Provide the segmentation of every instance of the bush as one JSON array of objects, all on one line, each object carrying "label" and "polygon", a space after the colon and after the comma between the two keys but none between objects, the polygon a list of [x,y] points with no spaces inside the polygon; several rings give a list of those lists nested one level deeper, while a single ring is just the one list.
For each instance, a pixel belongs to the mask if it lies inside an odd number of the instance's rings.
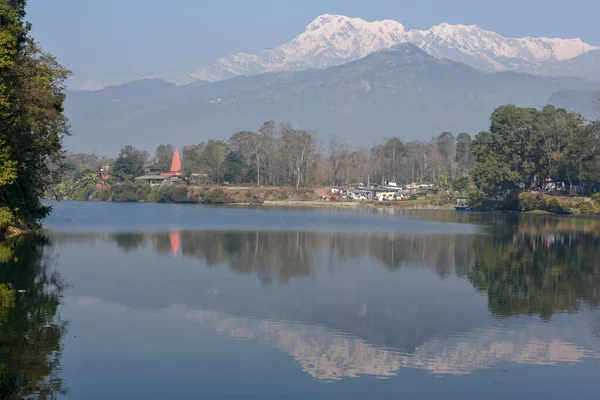
[{"label": "bush", "polygon": [[485,202],[485,195],[480,190],[474,189],[470,189],[466,191],[467,200],[467,204],[471,207],[480,208],[478,207],[483,207],[483,206]]},{"label": "bush", "polygon": [[579,213],[582,215],[596,215],[597,211],[592,203],[587,202],[583,202],[579,204],[578,204],[577,208],[579,209]]},{"label": "bush", "polygon": [[531,211],[540,210],[558,214],[568,214],[572,212],[571,207],[572,202],[568,202],[562,201],[557,198],[548,196],[541,193],[533,192],[526,192],[519,194],[518,199],[519,205],[519,209],[524,212]]},{"label": "bush", "polygon": [[288,193],[284,192],[280,192],[276,190],[268,194],[267,199],[270,201],[285,201],[289,199],[289,197]]},{"label": "bush", "polygon": [[202,197],[202,203],[209,204],[222,204],[227,202],[227,196],[225,192],[223,190],[219,189],[213,189],[205,192],[204,193]]},{"label": "bush", "polygon": [[91,195],[94,190],[95,186],[88,186],[86,187],[82,187],[74,191],[71,196],[71,199],[81,201],[88,201]]},{"label": "bush", "polygon": [[110,201],[112,198],[113,194],[112,187],[108,186],[101,186],[103,187],[99,187],[95,188],[91,195],[89,196],[89,200],[92,201]]},{"label": "bush", "polygon": [[596,193],[592,194],[591,198],[593,201],[600,202],[600,192],[598,193]]},{"label": "bush", "polygon": [[165,185],[157,186],[153,187],[147,197],[147,202],[168,203],[186,203],[195,201],[193,195],[191,200],[188,196],[188,187],[184,185],[178,184],[172,185]]},{"label": "bush", "polygon": [[5,235],[9,228],[14,225],[15,221],[15,220],[14,216],[8,207],[0,207],[0,238]]},{"label": "bush", "polygon": [[118,202],[145,202],[148,197],[150,193],[151,188],[147,183],[143,182],[138,182],[134,183],[130,182],[124,182],[113,187],[113,201]]},{"label": "bush", "polygon": [[524,192],[519,194],[518,199],[519,207],[520,211],[524,212],[538,210],[546,210],[546,204],[545,197],[542,193],[534,192]]},{"label": "bush", "polygon": [[184,203],[188,202],[188,193],[187,186],[183,185],[173,185],[170,187],[171,195],[171,201],[175,203]]},{"label": "bush", "polygon": [[444,205],[453,204],[454,200],[454,196],[449,192],[443,192],[436,194],[432,199],[432,204],[436,206],[442,206]]}]

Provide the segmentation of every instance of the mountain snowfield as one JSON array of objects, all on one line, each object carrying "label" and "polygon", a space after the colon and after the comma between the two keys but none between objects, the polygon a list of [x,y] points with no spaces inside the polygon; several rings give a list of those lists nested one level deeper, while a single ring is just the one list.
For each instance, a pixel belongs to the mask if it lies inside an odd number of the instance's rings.
[{"label": "mountain snowfield", "polygon": [[592,46],[578,39],[542,38],[506,38],[494,32],[487,31],[475,25],[453,25],[444,23],[425,30],[406,30],[401,23],[391,20],[369,22],[360,18],[325,14],[318,17],[306,27],[305,31],[279,47],[256,54],[238,53],[217,60],[207,67],[200,68],[190,73],[196,80],[217,81],[240,75],[254,75],[267,72],[294,71],[312,68],[325,68],[362,58],[369,54],[408,42],[416,45],[431,55],[448,58],[488,72],[512,71],[542,74],[550,70],[557,74],[589,77],[588,71],[580,72],[570,67],[560,68],[561,63],[578,57],[590,52],[598,51],[598,63],[591,66],[600,77],[600,46]]}]

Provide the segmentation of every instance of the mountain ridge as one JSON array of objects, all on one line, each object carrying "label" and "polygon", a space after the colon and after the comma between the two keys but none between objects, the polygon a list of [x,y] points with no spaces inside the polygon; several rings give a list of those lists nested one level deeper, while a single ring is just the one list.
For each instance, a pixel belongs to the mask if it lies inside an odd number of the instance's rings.
[{"label": "mountain ridge", "polygon": [[590,89],[589,82],[575,78],[554,78],[511,72],[489,74],[452,60],[435,58],[412,44],[405,43],[344,64],[328,68],[235,77],[224,81],[195,83],[179,86],[157,80],[135,82],[94,92],[68,92],[65,108],[75,135],[66,139],[65,148],[75,152],[89,152],[94,148],[102,154],[115,154],[125,143],[152,150],[160,143],[170,143],[178,147],[212,139],[226,139],[236,131],[258,129],[265,120],[284,121],[306,129],[318,129],[324,139],[332,135],[344,137],[354,146],[371,146],[392,133],[406,140],[427,140],[443,131],[476,133],[489,128],[489,114],[501,104],[514,104],[526,107],[542,107],[553,93],[562,90]]},{"label": "mountain ridge", "polygon": [[424,30],[407,30],[403,24],[393,20],[371,21],[334,14],[323,14],[314,19],[304,30],[289,41],[275,48],[264,50],[256,54],[246,53],[235,53],[218,59],[209,64],[186,73],[158,74],[139,74],[133,77],[102,81],[87,81],[80,89],[95,90],[118,83],[123,83],[145,77],[161,79],[181,85],[197,80],[219,81],[242,75],[253,75],[272,72],[297,71],[313,68],[323,69],[359,59],[375,52],[387,49],[399,44],[412,43],[436,58],[448,58],[486,72],[516,71],[537,75],[574,76],[600,82],[600,46],[593,46],[577,38],[569,39],[540,37],[508,38],[475,25],[468,25],[443,23]]},{"label": "mountain ridge", "polygon": [[539,64],[558,63],[575,58],[591,51],[600,50],[600,46],[592,46],[578,39],[542,38],[506,38],[497,33],[485,30],[476,25],[455,25],[443,23],[424,30],[408,30],[400,23],[392,20],[374,21],[370,22],[360,18],[352,18],[341,15],[323,14],[310,23],[305,30],[290,41],[276,48],[262,51],[258,54],[238,53],[217,60],[207,67],[197,69],[190,74],[199,79],[211,81],[227,79],[236,75],[250,75],[258,73],[315,68],[324,68],[345,63],[401,43],[412,43],[437,58],[449,58],[488,72],[498,72],[512,70],[519,72],[535,73],[542,70]]}]

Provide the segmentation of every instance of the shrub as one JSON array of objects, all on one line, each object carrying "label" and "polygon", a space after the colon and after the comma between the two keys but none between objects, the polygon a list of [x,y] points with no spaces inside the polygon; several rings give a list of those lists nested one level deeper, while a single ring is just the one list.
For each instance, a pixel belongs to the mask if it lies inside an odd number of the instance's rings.
[{"label": "shrub", "polygon": [[8,229],[15,223],[15,219],[14,216],[8,207],[0,207],[0,238],[5,235]]},{"label": "shrub", "polygon": [[592,203],[587,202],[583,202],[579,204],[578,205],[579,213],[582,215],[596,215],[597,211]]},{"label": "shrub", "polygon": [[545,197],[542,193],[534,192],[524,192],[520,193],[518,197],[519,209],[524,212],[538,210],[547,210],[546,205]]},{"label": "shrub", "polygon": [[147,202],[168,203],[183,203],[194,202],[195,196],[188,197],[188,187],[184,185],[178,184],[172,185],[166,185],[156,186],[152,188],[147,197]]},{"label": "shrub", "polygon": [[183,185],[173,185],[170,187],[171,197],[171,201],[175,203],[184,203],[188,202],[188,193],[187,186]]},{"label": "shrub", "polygon": [[147,183],[143,182],[138,182],[134,183],[130,182],[124,182],[120,184],[115,186],[113,190],[113,201],[118,202],[145,202],[148,197],[150,193],[151,188]]},{"label": "shrub", "polygon": [[467,200],[467,204],[471,207],[476,207],[474,208],[482,207],[484,207],[483,206],[485,202],[485,195],[480,190],[474,189],[470,189],[466,191]]},{"label": "shrub", "polygon": [[440,206],[450,204],[452,204],[454,200],[454,196],[449,192],[443,192],[436,194],[432,199],[432,204],[436,206]]},{"label": "shrub", "polygon": [[267,198],[268,200],[273,201],[284,201],[289,199],[289,194],[285,192],[280,192],[276,190],[272,192],[267,196]]},{"label": "shrub", "polygon": [[214,189],[204,192],[204,193],[202,197],[202,203],[209,204],[222,204],[227,202],[227,196],[225,192],[221,189]]},{"label": "shrub", "polygon": [[90,202],[91,201],[109,201],[112,199],[113,193],[112,188],[109,186],[101,186],[103,187],[98,187],[94,189],[92,193],[89,197]]},{"label": "shrub", "polygon": [[85,186],[87,187],[82,187],[76,190],[72,193],[71,197],[73,200],[84,201],[88,201],[95,187],[93,186]]},{"label": "shrub", "polygon": [[600,202],[600,192],[592,194],[591,199],[594,201]]}]

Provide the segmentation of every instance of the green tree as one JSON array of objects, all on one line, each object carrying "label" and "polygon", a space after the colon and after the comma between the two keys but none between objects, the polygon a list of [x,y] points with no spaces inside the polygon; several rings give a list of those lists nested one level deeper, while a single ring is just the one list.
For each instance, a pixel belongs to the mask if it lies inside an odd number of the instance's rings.
[{"label": "green tree", "polygon": [[155,151],[155,161],[158,166],[162,172],[169,172],[171,165],[173,156],[175,149],[172,145],[168,144],[162,144],[157,147]]},{"label": "green tree", "polygon": [[0,243],[0,252],[6,255],[0,258],[0,334],[0,398],[4,400],[39,399],[54,399],[67,393],[60,376],[61,342],[66,332],[67,323],[60,318],[58,311],[65,285],[59,274],[53,270],[50,255],[47,248],[49,244],[46,238],[35,236],[28,236],[9,243]]},{"label": "green tree", "polygon": [[122,148],[117,158],[116,158],[114,166],[112,170],[112,179],[120,182],[127,181],[134,181],[135,177],[143,175],[144,171],[144,166],[148,157],[148,153],[135,148],[131,145],[127,145]]},{"label": "green tree", "polygon": [[202,163],[209,178],[212,183],[218,184],[222,183],[226,170],[226,159],[228,152],[227,146],[224,141],[211,139],[207,142],[202,155]]},{"label": "green tree", "polygon": [[0,207],[6,207],[21,224],[34,225],[49,214],[50,208],[42,204],[40,199],[45,190],[53,183],[58,181],[58,167],[62,161],[62,138],[69,133],[67,119],[63,112],[64,82],[69,72],[59,64],[54,57],[42,51],[29,33],[31,24],[24,22],[26,0],[0,0]]}]

